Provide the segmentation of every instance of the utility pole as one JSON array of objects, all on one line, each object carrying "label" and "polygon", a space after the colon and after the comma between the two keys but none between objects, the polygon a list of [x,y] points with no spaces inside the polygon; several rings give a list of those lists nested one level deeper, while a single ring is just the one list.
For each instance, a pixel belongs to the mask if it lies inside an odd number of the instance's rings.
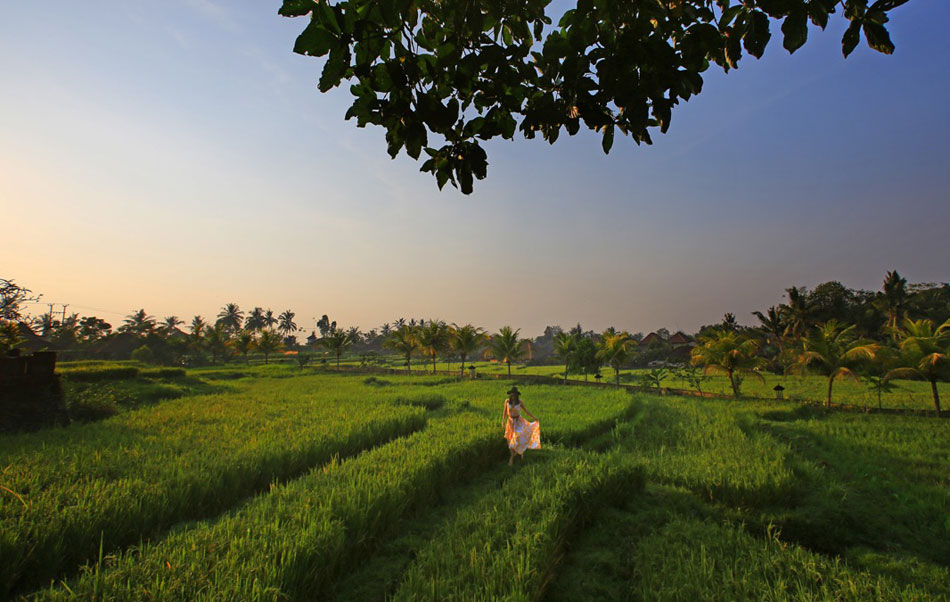
[{"label": "utility pole", "polygon": [[65,324],[66,318],[66,308],[70,305],[68,304],[63,304],[63,315],[61,324]]}]

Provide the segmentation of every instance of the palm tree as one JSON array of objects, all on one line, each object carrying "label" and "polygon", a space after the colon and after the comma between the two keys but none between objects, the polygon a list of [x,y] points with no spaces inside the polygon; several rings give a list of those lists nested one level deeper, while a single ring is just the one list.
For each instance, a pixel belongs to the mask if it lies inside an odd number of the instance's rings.
[{"label": "palm tree", "polygon": [[274,314],[273,310],[269,308],[264,312],[263,321],[265,327],[271,329],[278,324],[278,318]]},{"label": "palm tree", "polygon": [[260,307],[255,307],[248,315],[244,323],[244,329],[255,332],[263,330],[266,326],[264,310]]},{"label": "palm tree", "polygon": [[289,336],[299,329],[294,321],[295,313],[288,309],[281,313],[279,317],[278,331],[284,336]]},{"label": "palm tree", "polygon": [[358,326],[353,326],[347,329],[347,333],[349,336],[353,344],[358,344],[362,342],[364,336]]},{"label": "palm tree", "polygon": [[261,333],[256,343],[257,348],[265,357],[265,366],[268,362],[269,355],[278,351],[283,347],[282,341],[277,333],[269,329],[265,329]]},{"label": "palm tree", "polygon": [[774,342],[780,353],[784,350],[783,339],[787,327],[782,310],[773,306],[768,308],[765,314],[759,311],[752,312],[760,322],[760,326],[756,329],[765,336],[767,341]]},{"label": "palm tree", "polygon": [[244,315],[237,304],[233,303],[227,303],[218,314],[216,323],[221,323],[228,333],[234,333],[241,329],[244,319]]},{"label": "palm tree", "polygon": [[118,329],[122,332],[126,332],[138,335],[143,337],[154,331],[155,327],[155,319],[147,315],[144,309],[141,309],[136,312],[125,317],[124,324]]},{"label": "palm tree", "polygon": [[392,331],[392,329],[389,323],[384,323],[380,328],[380,332],[379,330],[380,335],[384,338],[388,337]]},{"label": "palm tree", "polygon": [[195,351],[199,350],[201,346],[203,332],[207,325],[200,315],[195,315],[190,325],[190,342]]},{"label": "palm tree", "polygon": [[600,343],[598,353],[599,358],[611,366],[615,372],[616,384],[620,385],[620,370],[625,362],[631,357],[634,348],[637,344],[628,332],[624,331],[619,333],[615,333],[605,332]]},{"label": "palm tree", "polygon": [[178,325],[184,324],[184,321],[180,319],[175,315],[165,317],[160,328],[161,332],[167,337]]},{"label": "palm tree", "polygon": [[727,375],[735,398],[738,399],[740,395],[740,384],[736,376],[744,373],[751,374],[761,377],[756,370],[763,362],[756,356],[759,348],[759,342],[731,330],[717,330],[710,334],[699,337],[700,346],[694,348],[691,353],[691,364],[704,366],[706,373],[718,373]]},{"label": "palm tree", "polygon": [[204,332],[204,344],[212,354],[212,364],[216,363],[218,355],[223,355],[227,351],[230,335],[228,330],[224,323],[219,320],[212,326],[206,326]]},{"label": "palm tree", "polygon": [[804,287],[792,287],[785,290],[789,300],[787,305],[784,304],[780,306],[780,310],[784,315],[786,323],[786,328],[785,335],[797,340],[804,331],[808,328],[810,319],[810,311],[808,306],[807,291]]},{"label": "palm tree", "polygon": [[336,329],[320,340],[320,343],[335,354],[337,367],[339,370],[341,357],[345,350],[352,345],[354,341],[350,333],[342,329]]},{"label": "palm tree", "polygon": [[564,382],[567,382],[569,367],[573,359],[577,349],[577,336],[560,330],[554,337],[554,348],[555,354],[565,363],[564,378]]},{"label": "palm tree", "polygon": [[35,327],[40,329],[40,337],[46,337],[51,334],[58,324],[51,313],[45,313],[35,320]]},{"label": "palm tree", "polygon": [[812,334],[803,340],[803,349],[798,358],[798,367],[803,370],[810,365],[818,363],[828,375],[828,381],[826,401],[826,407],[830,407],[832,396],[832,388],[834,380],[849,377],[860,383],[857,376],[849,367],[856,359],[874,359],[879,345],[856,338],[855,325],[845,326],[832,319],[816,328]]},{"label": "palm tree", "polygon": [[419,348],[419,343],[417,338],[415,329],[404,323],[402,326],[392,331],[389,337],[384,341],[383,346],[387,348],[402,354],[406,362],[407,372],[411,372],[411,357]]},{"label": "palm tree", "polygon": [[896,270],[887,272],[883,285],[883,290],[882,299],[888,315],[887,327],[893,330],[897,329],[901,311],[907,299],[907,280],[901,277]]},{"label": "palm tree", "polygon": [[450,330],[449,341],[451,347],[458,355],[461,359],[460,373],[464,375],[465,364],[466,360],[469,356],[473,355],[485,344],[487,337],[483,329],[469,324],[462,326],[453,323]]},{"label": "palm tree", "polygon": [[933,321],[926,319],[913,321],[905,318],[902,329],[895,333],[900,341],[901,361],[905,366],[888,371],[887,377],[918,377],[930,382],[936,411],[939,417],[941,411],[937,380],[950,364],[950,319],[935,329]]},{"label": "palm tree", "polygon": [[430,320],[418,328],[418,341],[424,353],[428,354],[432,361],[433,375],[436,371],[436,356],[446,350],[449,345],[449,329],[445,322],[441,320]]},{"label": "palm tree", "polygon": [[508,376],[511,376],[511,363],[516,362],[522,358],[526,352],[525,340],[519,338],[520,329],[514,330],[509,326],[505,326],[500,329],[498,334],[492,336],[489,342],[489,353],[495,358],[507,364]]},{"label": "palm tree", "polygon": [[246,365],[248,362],[248,354],[255,346],[257,341],[253,333],[245,330],[237,334],[236,337],[231,340],[231,344],[233,348],[244,356]]}]

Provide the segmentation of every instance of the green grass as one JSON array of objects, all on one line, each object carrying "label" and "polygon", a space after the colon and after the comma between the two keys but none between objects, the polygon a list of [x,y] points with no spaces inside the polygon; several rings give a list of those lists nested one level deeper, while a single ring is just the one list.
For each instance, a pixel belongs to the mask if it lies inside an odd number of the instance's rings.
[{"label": "green grass", "polygon": [[[0,573],[7,587],[36,599],[289,600],[679,600],[683,599],[950,600],[950,422],[929,417],[829,412],[791,402],[735,401],[652,395],[613,389],[519,383],[527,407],[541,420],[542,448],[511,469],[502,432],[502,405],[510,380],[460,381],[454,377],[348,374],[282,365],[215,367],[152,379],[166,385],[194,379],[219,391],[135,408],[104,421],[0,439]],[[95,383],[105,388],[125,381]]]},{"label": "green grass", "polygon": [[552,575],[564,542],[600,509],[636,493],[642,486],[642,476],[632,465],[617,457],[593,457],[582,452],[558,450],[548,455],[543,462],[532,462],[518,475],[505,482],[500,490],[489,493],[475,504],[463,509],[421,549],[392,598],[396,601],[535,600],[542,594]]},{"label": "green grass", "polygon": [[92,424],[0,439],[0,463],[3,467],[2,486],[11,493],[0,497],[0,592],[34,586],[96,556],[101,542],[109,552],[185,520],[214,515],[277,479],[289,478],[338,454],[348,454],[422,427],[424,420],[422,409],[378,404],[378,400],[351,400],[345,385],[333,391],[320,391],[318,382],[311,378],[279,385],[264,381],[253,382],[241,392],[181,399]]}]

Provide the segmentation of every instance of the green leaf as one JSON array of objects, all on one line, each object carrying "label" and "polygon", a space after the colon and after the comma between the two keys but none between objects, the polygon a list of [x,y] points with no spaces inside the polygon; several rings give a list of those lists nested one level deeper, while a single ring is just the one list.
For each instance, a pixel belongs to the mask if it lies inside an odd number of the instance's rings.
[{"label": "green leaf", "polygon": [[615,125],[609,125],[604,127],[602,142],[602,147],[605,154],[609,154],[613,144],[614,140],[614,135]]},{"label": "green leaf", "polygon": [[849,26],[842,38],[842,48],[844,57],[847,58],[858,45],[860,38],[861,25],[859,21],[854,21]]},{"label": "green leaf", "polygon": [[743,38],[744,47],[748,53],[757,58],[761,58],[768,43],[771,37],[769,17],[763,12],[759,11],[752,11],[749,16],[747,29]]},{"label": "green leaf", "polygon": [[329,51],[333,41],[332,35],[325,29],[315,21],[311,20],[311,22],[298,37],[295,43],[293,51],[296,53],[309,56],[324,56]]},{"label": "green leaf", "polygon": [[348,56],[346,52],[338,47],[333,47],[330,51],[329,57],[325,65],[318,83],[318,87],[321,92],[325,92],[336,86],[340,83],[348,65]]},{"label": "green leaf", "polygon": [[311,12],[315,4],[313,0],[284,0],[282,5],[278,12],[279,15],[289,17],[303,16]]},{"label": "green leaf", "polygon": [[790,14],[784,21],[781,29],[784,35],[783,45],[791,54],[803,45],[807,39],[807,17],[805,12],[802,10]]},{"label": "green leaf", "polygon": [[873,22],[865,21],[863,25],[863,30],[869,46],[876,51],[886,54],[892,54],[894,50],[894,46],[889,36],[888,32],[884,26]]},{"label": "green leaf", "polygon": [[342,33],[334,11],[325,0],[317,4],[318,10],[313,14],[318,18],[319,22],[325,26],[329,30],[337,34]]}]

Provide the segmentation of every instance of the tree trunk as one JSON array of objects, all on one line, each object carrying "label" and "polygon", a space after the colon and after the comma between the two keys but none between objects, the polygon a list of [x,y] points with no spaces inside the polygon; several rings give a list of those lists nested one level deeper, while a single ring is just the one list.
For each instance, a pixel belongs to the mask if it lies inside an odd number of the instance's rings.
[{"label": "tree trunk", "polygon": [[340,369],[340,364],[341,354],[338,352],[336,355],[336,361],[338,372]]},{"label": "tree trunk", "polygon": [[834,380],[834,373],[830,376],[829,376],[827,393],[826,402],[826,408],[830,408],[831,406],[832,392],[832,388]]},{"label": "tree trunk", "polygon": [[936,378],[932,378],[930,382],[931,382],[932,391],[937,415],[939,417],[941,412],[939,395]]},{"label": "tree trunk", "polygon": [[407,373],[407,374],[411,373],[411,357],[407,355],[406,359]]},{"label": "tree trunk", "polygon": [[728,374],[731,386],[733,390],[734,396],[735,399],[739,399],[739,392],[734,376],[734,372],[730,370]]},{"label": "tree trunk", "polygon": [[615,371],[616,383],[618,387],[620,384],[620,370],[619,368],[615,368]]},{"label": "tree trunk", "polygon": [[882,409],[882,391],[879,387],[877,392],[878,402],[878,406],[879,410]]},{"label": "tree trunk", "polygon": [[507,364],[508,377],[509,376],[510,378],[511,372],[511,365],[510,361],[505,363]]},{"label": "tree trunk", "polygon": [[265,353],[265,365],[269,364],[268,363],[269,354]]},{"label": "tree trunk", "polygon": [[466,354],[461,354],[461,362],[460,373],[460,377],[464,377],[465,364],[466,358]]},{"label": "tree trunk", "polygon": [[437,370],[436,359],[436,354],[433,350],[432,356],[433,374],[436,374]]},{"label": "tree trunk", "polygon": [[565,364],[564,378],[564,382],[565,384],[567,383],[568,375],[568,364]]}]

